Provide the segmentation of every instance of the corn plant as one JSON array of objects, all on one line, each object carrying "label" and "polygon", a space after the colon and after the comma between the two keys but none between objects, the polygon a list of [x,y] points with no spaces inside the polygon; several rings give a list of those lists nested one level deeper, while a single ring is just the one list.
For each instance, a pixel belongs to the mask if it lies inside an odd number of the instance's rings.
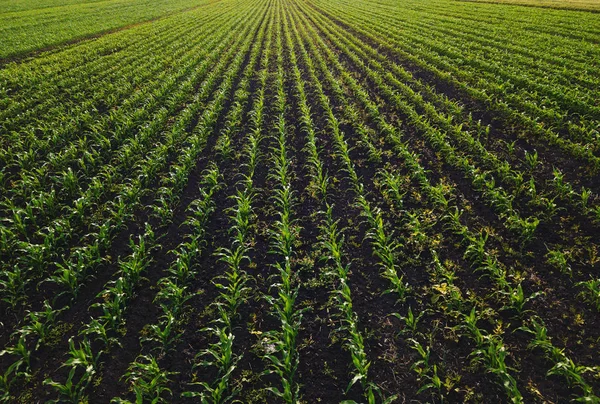
[{"label": "corn plant", "polygon": [[562,273],[569,276],[572,276],[572,269],[570,265],[568,257],[568,253],[565,252],[560,249],[549,249],[546,255],[546,262],[553,267],[557,269]]},{"label": "corn plant", "polygon": [[26,324],[18,331],[22,336],[27,337],[31,336],[37,339],[35,350],[39,349],[40,345],[45,343],[49,337],[51,331],[56,324],[57,320],[57,317],[63,309],[54,310],[51,306],[47,299],[44,303],[44,310],[39,312],[28,312],[29,322]]},{"label": "corn plant", "polygon": [[[11,364],[5,373],[6,378],[10,375],[21,376],[27,376],[30,369],[31,355],[31,350],[28,348],[26,339],[24,335],[21,335],[17,341],[13,346],[9,346],[0,352],[0,356],[9,355],[16,357],[15,361]],[[6,381],[3,384],[7,386],[12,382]]]},{"label": "corn plant", "polygon": [[516,311],[518,316],[522,316],[525,312],[525,305],[531,301],[544,294],[543,290],[536,292],[526,297],[520,282],[515,288],[507,284],[507,290],[499,292],[508,296],[508,303],[501,309],[510,309]]},{"label": "corn plant", "polygon": [[529,349],[540,349],[544,353],[546,358],[553,363],[553,367],[546,373],[549,375],[556,375],[564,377],[570,385],[578,386],[582,391],[583,395],[578,397],[575,401],[596,403],[600,402],[600,398],[595,395],[592,388],[584,378],[584,373],[593,372],[593,368],[585,366],[577,365],[565,354],[564,350],[553,345],[550,338],[547,334],[547,328],[539,318],[533,317],[528,325],[518,328],[532,335],[533,339],[529,345]]},{"label": "corn plant", "polygon": [[[163,397],[167,393],[172,394],[171,390],[165,386],[170,382],[169,377],[177,373],[162,370],[153,356],[139,356],[136,360],[129,368],[125,376],[126,381],[130,384],[136,398],[135,403],[138,404],[148,402],[155,403],[170,402]],[[130,403],[129,401],[120,399],[114,399],[110,402],[121,403]]]},{"label": "corn plant", "polygon": [[444,400],[442,391],[443,387],[443,383],[438,374],[437,365],[435,364],[430,364],[430,360],[431,350],[429,346],[425,347],[415,339],[409,339],[410,347],[417,352],[419,359],[412,364],[411,370],[415,371],[419,380],[425,382],[416,393],[421,393],[430,389],[434,389],[442,403]]},{"label": "corn plant", "polygon": [[396,317],[400,320],[404,322],[405,326],[405,330],[401,331],[402,333],[406,332],[410,332],[412,334],[416,334],[418,325],[421,318],[425,315],[424,311],[420,312],[416,317],[412,310],[412,306],[411,308],[410,305],[407,314],[407,316],[403,316],[398,313],[392,313],[392,315]]},{"label": "corn plant", "polygon": [[480,347],[470,354],[472,357],[472,363],[477,364],[484,364],[487,371],[495,375],[501,382],[511,402],[516,403],[523,403],[523,397],[518,389],[516,380],[510,373],[510,368],[506,365],[505,361],[507,357],[507,352],[500,338],[495,336],[485,335],[483,343]]},{"label": "corn plant", "polygon": [[[98,370],[98,362],[101,352],[94,355],[89,341],[85,338],[76,349],[75,342],[72,337],[69,341],[69,352],[70,358],[61,365],[61,367],[70,367],[70,371],[64,384],[50,379],[44,380],[44,384],[53,388],[59,395],[59,400],[50,400],[57,403],[66,401],[72,403],[79,403],[85,399],[85,390]],[[73,380],[78,379],[78,381]]]},{"label": "corn plant", "polygon": [[523,403],[523,398],[518,388],[516,380],[510,373],[511,369],[506,364],[507,353],[500,336],[488,334],[476,325],[481,318],[476,308],[474,306],[469,313],[463,315],[463,324],[460,326],[467,330],[471,338],[475,343],[477,348],[470,354],[473,364],[481,364],[485,367],[486,371],[496,376],[499,380],[511,402],[516,403]]},{"label": "corn plant", "polygon": [[583,287],[583,291],[580,294],[587,302],[594,306],[596,310],[600,312],[600,279],[590,279],[590,280],[577,283],[576,286]]}]

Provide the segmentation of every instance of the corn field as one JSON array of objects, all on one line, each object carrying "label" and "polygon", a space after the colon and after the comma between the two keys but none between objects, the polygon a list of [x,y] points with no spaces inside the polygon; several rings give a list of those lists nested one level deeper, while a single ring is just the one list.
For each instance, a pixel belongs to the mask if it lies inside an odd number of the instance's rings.
[{"label": "corn field", "polygon": [[[11,0],[1,7],[0,80],[0,401],[20,403],[347,403],[600,403],[600,14],[575,2],[561,10],[531,1],[520,3],[446,0],[179,0],[175,2],[130,0],[48,2],[45,9],[26,0]],[[119,14],[110,24],[100,16]]]}]

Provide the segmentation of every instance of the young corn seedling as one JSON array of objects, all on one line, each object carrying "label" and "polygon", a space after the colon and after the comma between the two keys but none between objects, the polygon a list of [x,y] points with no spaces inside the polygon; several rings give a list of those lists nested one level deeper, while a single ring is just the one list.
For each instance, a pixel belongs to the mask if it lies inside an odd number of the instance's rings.
[{"label": "young corn seedling", "polygon": [[383,217],[379,208],[372,210],[370,203],[360,193],[357,199],[357,204],[370,227],[366,237],[371,241],[374,248],[374,253],[380,260],[383,271],[383,276],[391,282],[393,286],[385,293],[395,293],[400,301],[404,301],[410,292],[410,288],[408,284],[403,282],[403,276],[399,277],[397,273],[396,251],[402,246],[395,241],[391,233],[387,233],[384,227]]},{"label": "young corn seedling", "polygon": [[5,370],[3,374],[0,374],[0,401],[8,402],[15,397],[11,397],[11,387],[16,381],[19,376],[27,376],[24,374],[19,374],[18,367],[19,366],[18,362],[14,362]]},{"label": "young corn seedling", "polygon": [[481,318],[474,306],[468,315],[463,314],[463,324],[459,326],[468,331],[471,338],[478,348],[469,355],[473,357],[471,362],[476,365],[483,364],[488,372],[496,376],[511,402],[516,403],[523,403],[523,398],[517,386],[516,381],[510,373],[510,369],[506,364],[507,353],[500,336],[494,335],[489,335],[485,331],[480,329],[477,323]]},{"label": "young corn seedling", "polygon": [[112,347],[114,345],[120,346],[120,343],[117,337],[111,336],[109,330],[111,329],[106,327],[109,323],[102,322],[98,319],[92,319],[86,327],[80,334],[90,339],[99,341],[103,344],[108,348]]},{"label": "young corn seedling", "polygon": [[591,190],[587,188],[583,187],[582,186],[580,195],[581,203],[582,208],[586,211],[588,211],[589,207],[589,201],[591,196],[593,195]]},{"label": "young corn seedling", "polygon": [[554,346],[547,334],[547,328],[540,319],[533,317],[530,325],[523,326],[518,329],[533,335],[533,339],[528,346],[531,349],[539,348],[543,351],[547,359],[555,365],[548,371],[547,375],[556,375],[564,377],[570,385],[579,387],[583,394],[575,399],[575,401],[593,403],[600,403],[600,398],[595,395],[592,388],[583,377],[585,373],[597,371],[597,369],[585,366],[576,365],[571,358],[567,357],[564,350]]},{"label": "young corn seedling", "polygon": [[572,277],[572,269],[569,263],[568,254],[560,249],[553,250],[549,249],[546,255],[546,262],[552,266],[560,271],[561,273]]},{"label": "young corn seedling", "polygon": [[153,341],[158,342],[161,352],[168,352],[173,347],[175,343],[181,336],[183,332],[177,330],[179,323],[177,319],[172,313],[168,312],[161,316],[159,324],[151,324],[149,330],[149,335],[141,339],[140,342]]},{"label": "young corn seedling", "polygon": [[4,350],[0,351],[0,356],[9,355],[16,357],[16,359],[10,367],[15,375],[27,376],[30,369],[31,351],[27,346],[27,342],[25,336],[21,335],[15,344],[15,345],[6,347]]},{"label": "young corn seedling", "polygon": [[535,151],[533,153],[526,151],[525,152],[525,162],[531,171],[534,171],[540,163],[537,151],[533,150]]},{"label": "young corn seedling", "polygon": [[[74,403],[79,403],[85,400],[85,389],[92,380],[98,369],[98,361],[102,351],[94,355],[91,348],[89,340],[85,339],[80,343],[79,348],[75,348],[75,342],[72,337],[69,341],[69,352],[70,358],[60,367],[70,367],[70,371],[64,384],[55,381],[51,379],[45,379],[44,384],[54,388],[59,395],[59,400],[50,400],[54,403],[65,402]],[[77,377],[79,380],[74,382]]]},{"label": "young corn seedling", "polygon": [[85,393],[85,389],[89,383],[89,378],[87,377],[81,378],[78,382],[74,382],[76,372],[78,368],[74,367],[69,372],[66,382],[62,384],[49,379],[44,380],[44,384],[53,388],[59,395],[59,399],[50,400],[49,403],[67,403],[78,404],[87,401],[87,397]]},{"label": "young corn seedling", "polygon": [[502,307],[502,310],[514,310],[518,316],[522,316],[527,310],[525,310],[525,305],[529,302],[544,294],[542,291],[535,292],[529,296],[525,296],[521,283],[516,286],[518,287],[513,287],[507,284],[507,290],[498,291],[508,297],[508,304]]},{"label": "young corn seedling", "polygon": [[487,256],[486,247],[485,247],[488,237],[488,233],[483,233],[476,236],[470,236],[467,240],[468,244],[462,257],[474,263],[472,265],[478,265],[482,264],[485,260]]},{"label": "young corn seedling", "polygon": [[511,402],[516,403],[523,403],[523,398],[517,386],[517,382],[510,373],[505,361],[507,354],[506,350],[501,340],[497,336],[484,335],[484,343],[481,347],[470,354],[473,364],[484,364],[487,371],[499,378]]},{"label": "young corn seedling", "polygon": [[184,305],[196,294],[189,291],[188,286],[181,286],[169,278],[163,278],[159,283],[160,289],[155,298],[155,302],[158,302],[163,311],[163,312],[172,314],[178,318],[183,314]]},{"label": "young corn seedling", "polygon": [[553,170],[553,177],[552,181],[555,189],[557,190],[560,197],[568,200],[576,193],[572,188],[571,184],[565,182],[564,175],[559,169],[555,168]]},{"label": "young corn seedling", "polygon": [[200,392],[187,391],[183,393],[183,397],[198,397],[202,403],[225,403],[230,402],[236,397],[239,392],[238,388],[231,388],[229,384],[233,371],[235,370],[241,357],[233,354],[233,345],[234,337],[232,333],[228,331],[230,327],[227,316],[223,316],[224,312],[221,312],[221,322],[215,322],[215,324],[222,324],[224,327],[208,327],[203,330],[211,333],[218,338],[217,342],[211,343],[208,349],[202,351],[198,354],[198,358],[204,358],[195,363],[194,367],[200,366],[207,367],[216,367],[218,370],[218,376],[215,383],[199,382],[190,383],[192,385],[200,385],[204,391]]},{"label": "young corn seedling", "polygon": [[[129,369],[125,376],[126,381],[130,384],[136,399],[135,404],[150,403],[161,403],[170,401],[163,397],[165,393],[172,394],[172,391],[166,387],[170,381],[169,377],[177,373],[175,372],[169,372],[161,369],[153,356],[139,356]],[[126,400],[116,398],[110,402],[125,404],[130,402]]]},{"label": "young corn seedling", "polygon": [[10,305],[10,306],[14,311],[26,301],[26,294],[25,292],[28,281],[23,270],[16,266],[15,266],[13,270],[5,270],[0,276],[0,289],[2,293],[2,301]]},{"label": "young corn seedling", "polygon": [[44,310],[39,312],[28,312],[29,323],[25,324],[18,332],[25,337],[32,336],[37,338],[35,350],[39,349],[40,345],[46,342],[50,335],[50,332],[56,324],[58,315],[63,309],[56,310],[51,307],[49,301],[44,301]]},{"label": "young corn seedling", "polygon": [[584,290],[579,294],[589,303],[594,306],[596,310],[600,312],[600,279],[590,279],[590,280],[577,283],[576,286],[583,287]]},{"label": "young corn seedling", "polygon": [[412,349],[418,353],[419,359],[412,364],[411,370],[415,371],[420,382],[426,382],[421,386],[417,392],[418,394],[433,388],[437,392],[437,396],[442,402],[444,401],[443,388],[443,383],[438,374],[437,366],[436,364],[430,365],[430,359],[431,351],[429,345],[425,348],[417,341],[412,338],[408,340]]},{"label": "young corn seedling", "polygon": [[59,287],[65,290],[56,296],[59,297],[64,294],[67,294],[74,298],[76,298],[78,294],[81,283],[77,271],[70,267],[65,267],[61,264],[57,264],[58,268],[55,273],[55,274],[48,278],[46,282],[53,283]]},{"label": "young corn seedling", "polygon": [[396,317],[400,320],[404,322],[406,328],[400,332],[403,333],[409,332],[413,335],[417,333],[417,329],[419,321],[424,315],[425,313],[424,311],[420,312],[416,317],[412,311],[412,307],[409,306],[407,316],[403,316],[398,313],[392,313],[392,315]]},{"label": "young corn seedling", "polygon": [[400,176],[396,175],[392,171],[387,169],[384,169],[377,172],[381,182],[386,186],[382,186],[383,193],[386,198],[390,199],[393,203],[398,209],[402,209],[403,205],[403,199],[406,193],[403,189],[403,184],[400,183]]}]

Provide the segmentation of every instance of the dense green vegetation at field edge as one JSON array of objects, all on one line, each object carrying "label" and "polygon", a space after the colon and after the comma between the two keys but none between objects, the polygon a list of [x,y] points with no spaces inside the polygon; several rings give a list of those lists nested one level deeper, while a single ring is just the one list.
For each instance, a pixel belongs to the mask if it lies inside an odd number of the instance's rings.
[{"label": "dense green vegetation at field edge", "polygon": [[595,12],[600,12],[600,1],[596,0],[458,0],[461,1],[465,1],[482,2],[494,4],[499,4],[519,6],[526,6],[548,8],[573,10]]},{"label": "dense green vegetation at field edge", "polygon": [[22,55],[26,53],[99,34],[129,25],[150,20],[189,8],[199,6],[207,2],[200,0],[99,0],[58,2],[53,0],[36,1],[32,0],[8,0],[0,3],[0,59]]}]

